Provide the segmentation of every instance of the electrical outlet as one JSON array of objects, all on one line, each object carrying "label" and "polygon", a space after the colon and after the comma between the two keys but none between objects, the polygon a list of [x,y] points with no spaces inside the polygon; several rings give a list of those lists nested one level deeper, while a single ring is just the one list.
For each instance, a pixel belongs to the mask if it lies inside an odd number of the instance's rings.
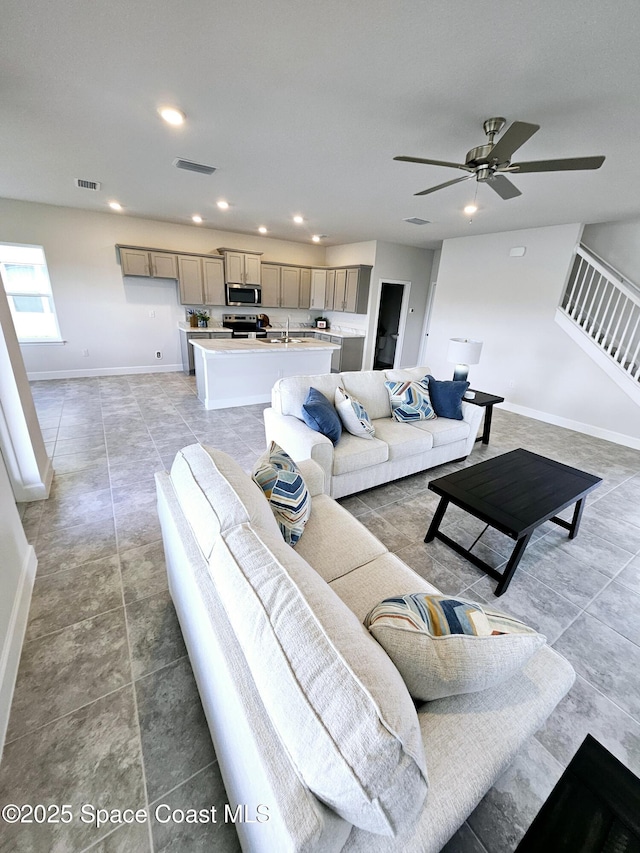
[{"label": "electrical outlet", "polygon": [[511,379],[508,383],[508,387],[511,391],[512,390],[515,388],[515,380]]},{"label": "electrical outlet", "polygon": [[155,312],[154,310],[150,310],[149,313],[149,317],[151,318],[155,318]]},{"label": "electrical outlet", "polygon": [[156,359],[162,359],[162,352],[160,351],[156,351],[155,355]]},{"label": "electrical outlet", "polygon": [[83,357],[88,357],[89,355],[89,351],[88,349],[84,349],[82,352]]}]

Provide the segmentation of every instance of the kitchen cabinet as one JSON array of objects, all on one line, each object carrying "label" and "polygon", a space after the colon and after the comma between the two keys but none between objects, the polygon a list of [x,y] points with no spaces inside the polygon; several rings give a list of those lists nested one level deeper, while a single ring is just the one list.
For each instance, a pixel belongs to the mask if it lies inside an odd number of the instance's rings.
[{"label": "kitchen cabinet", "polygon": [[300,268],[300,283],[299,308],[303,308],[305,309],[310,307],[311,274],[311,270],[308,268]]},{"label": "kitchen cabinet", "polygon": [[331,303],[326,299],[326,309],[335,311],[367,314],[371,267],[360,265],[361,266],[336,269]]},{"label": "kitchen cabinet", "polygon": [[315,338],[340,345],[340,349],[332,351],[331,368],[332,372],[359,371],[362,367],[362,361],[364,342],[364,337],[341,337],[325,333],[315,332]]},{"label": "kitchen cabinet", "polygon": [[297,267],[267,263],[262,263],[262,298],[261,305],[266,308],[273,307],[296,309],[309,307],[310,279],[310,270]]},{"label": "kitchen cabinet", "polygon": [[177,258],[179,291],[181,304],[194,305],[225,305],[224,263],[222,258],[206,257],[187,255],[179,255]]},{"label": "kitchen cabinet", "polygon": [[181,352],[183,368],[183,372],[188,375],[194,375],[195,369],[193,347],[189,344],[189,340],[196,339],[216,339],[225,338],[230,339],[232,335],[231,331],[225,332],[215,332],[204,330],[190,330],[180,329]]},{"label": "kitchen cabinet", "polygon": [[120,260],[123,275],[146,277],[166,278],[177,279],[177,259],[175,254],[158,251],[132,248],[120,248]]},{"label": "kitchen cabinet", "polygon": [[327,278],[327,270],[321,269],[314,269],[310,271],[310,298],[309,305],[310,309],[316,310],[321,312],[325,310],[325,297]]},{"label": "kitchen cabinet", "polygon": [[226,248],[217,249],[224,257],[225,281],[227,283],[257,285],[261,285],[261,253],[248,253]]},{"label": "kitchen cabinet", "polygon": [[335,292],[335,286],[336,270],[334,269],[326,270],[325,302],[325,310],[334,310]]}]

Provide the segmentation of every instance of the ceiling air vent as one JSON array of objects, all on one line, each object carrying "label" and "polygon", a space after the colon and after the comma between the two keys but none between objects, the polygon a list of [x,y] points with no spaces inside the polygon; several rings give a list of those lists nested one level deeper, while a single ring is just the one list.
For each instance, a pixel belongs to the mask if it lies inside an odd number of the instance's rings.
[{"label": "ceiling air vent", "polygon": [[178,158],[173,161],[173,165],[180,169],[191,171],[203,174],[211,175],[216,171],[216,167],[211,166],[183,159]]},{"label": "ceiling air vent", "polygon": [[404,222],[410,223],[416,225],[421,225],[430,224],[430,221],[426,220],[416,217],[407,218],[403,219]]},{"label": "ceiling air vent", "polygon": [[84,189],[92,191],[99,191],[101,188],[101,183],[99,182],[83,179],[75,178],[75,185],[77,188]]}]

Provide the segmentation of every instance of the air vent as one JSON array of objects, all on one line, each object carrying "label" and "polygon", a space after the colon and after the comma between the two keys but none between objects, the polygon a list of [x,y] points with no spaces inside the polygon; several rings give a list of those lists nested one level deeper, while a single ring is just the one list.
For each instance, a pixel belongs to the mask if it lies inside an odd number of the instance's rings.
[{"label": "air vent", "polygon": [[77,188],[84,189],[92,191],[99,191],[101,188],[101,183],[99,182],[83,179],[75,178],[75,185]]},{"label": "air vent", "polygon": [[416,217],[407,218],[403,219],[404,222],[410,223],[416,225],[421,225],[430,224],[430,221],[426,220]]},{"label": "air vent", "polygon": [[216,171],[216,167],[211,166],[183,159],[178,158],[173,161],[173,165],[180,169],[191,171],[203,174],[211,175]]}]

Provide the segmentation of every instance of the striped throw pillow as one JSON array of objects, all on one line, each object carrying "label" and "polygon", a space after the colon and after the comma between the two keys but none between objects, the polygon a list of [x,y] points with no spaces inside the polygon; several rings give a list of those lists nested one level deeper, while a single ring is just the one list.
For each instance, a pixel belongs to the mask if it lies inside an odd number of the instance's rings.
[{"label": "striped throw pillow", "polygon": [[253,471],[252,478],[265,494],[285,541],[293,547],[298,543],[311,512],[311,498],[303,478],[291,457],[275,442],[271,442],[270,447],[258,460]]},{"label": "striped throw pillow", "polygon": [[350,433],[356,436],[368,439],[372,439],[375,433],[375,429],[366,410],[358,400],[347,393],[343,387],[337,386],[335,393],[334,402],[335,408],[339,415],[344,428]]},{"label": "striped throw pillow", "polygon": [[517,619],[470,601],[445,596],[415,593],[385,599],[368,614],[364,624],[387,652],[402,675],[410,693],[416,699],[426,701],[448,696],[479,691],[498,685],[523,667],[529,658],[546,642],[546,638]]},{"label": "striped throw pillow", "polygon": [[386,381],[385,385],[389,394],[392,416],[396,420],[402,422],[410,422],[420,420],[433,419],[437,417],[430,400],[427,381]]}]

